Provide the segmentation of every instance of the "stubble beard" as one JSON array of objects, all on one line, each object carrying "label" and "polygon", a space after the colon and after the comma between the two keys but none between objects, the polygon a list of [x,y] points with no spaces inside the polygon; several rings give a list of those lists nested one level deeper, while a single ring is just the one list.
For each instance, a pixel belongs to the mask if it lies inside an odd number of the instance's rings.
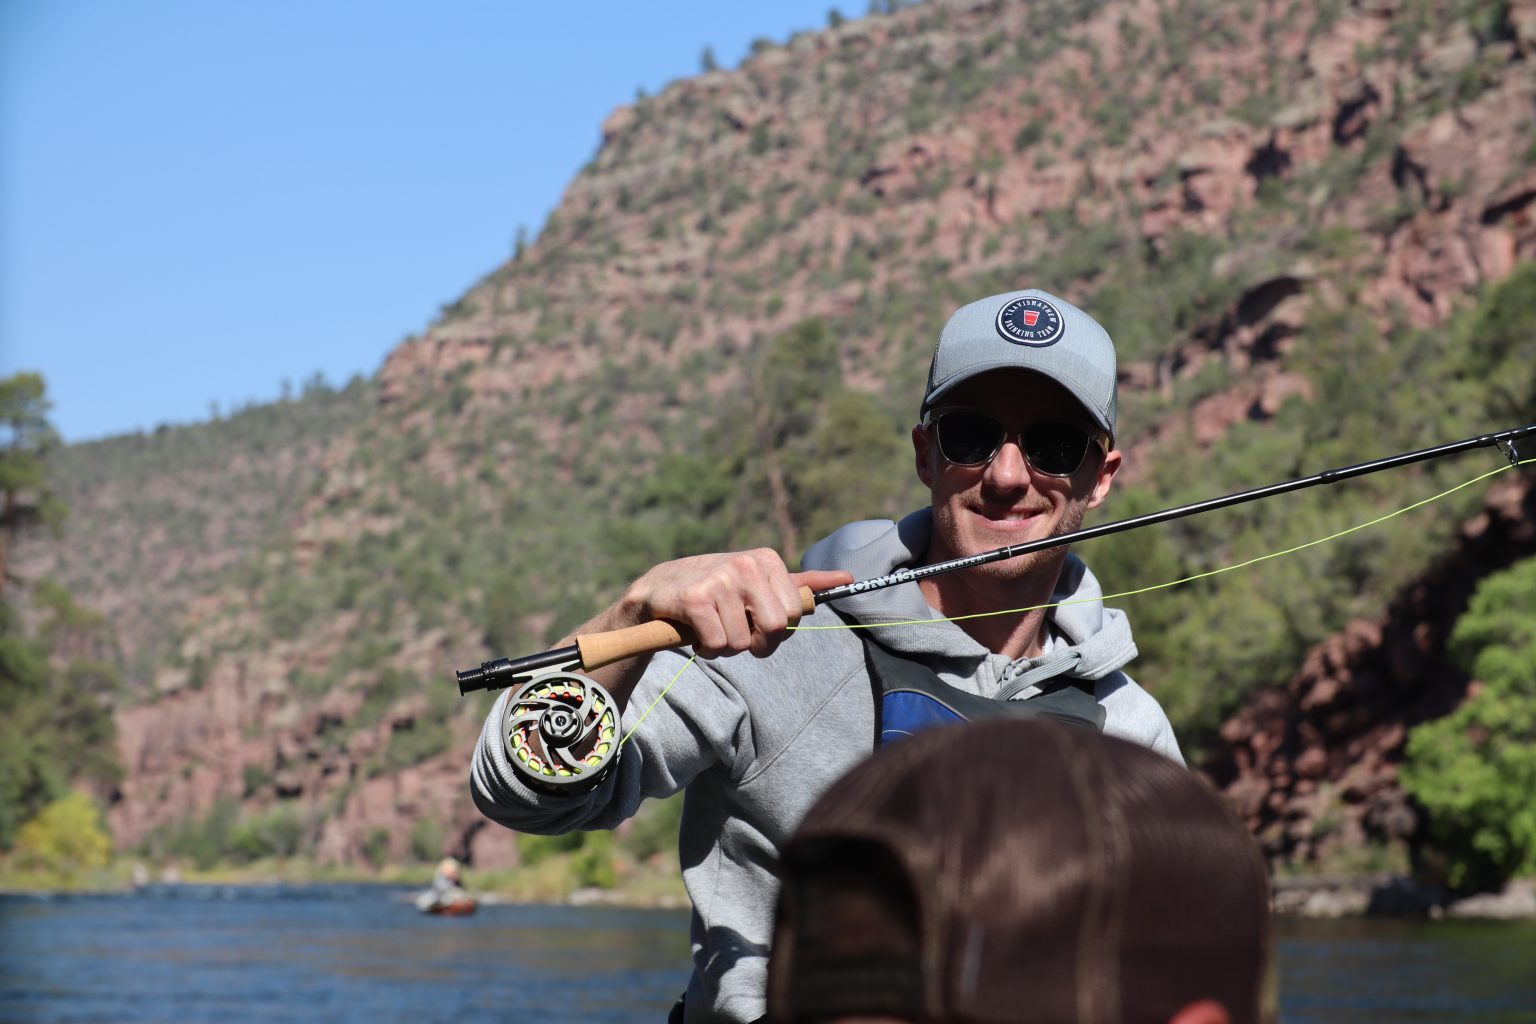
[{"label": "stubble beard", "polygon": [[[1057,575],[1066,555],[1066,546],[1033,551],[1027,554],[974,566],[964,571],[1000,582],[1018,582],[1050,569],[1054,564]],[[1080,530],[1086,514],[1086,504],[1075,500],[1068,503],[1050,536],[1060,537]],[[947,508],[934,508],[934,533],[947,533],[950,537],[958,534],[952,511]],[[980,553],[976,551],[949,552],[948,558]]]}]

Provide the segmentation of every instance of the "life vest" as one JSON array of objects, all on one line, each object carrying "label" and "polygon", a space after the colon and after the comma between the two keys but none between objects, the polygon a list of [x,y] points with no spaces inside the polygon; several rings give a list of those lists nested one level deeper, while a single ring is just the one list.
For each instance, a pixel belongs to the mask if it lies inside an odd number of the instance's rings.
[{"label": "life vest", "polygon": [[1102,732],[1106,716],[1105,708],[1094,699],[1092,681],[1059,676],[1045,682],[1046,690],[1027,699],[999,700],[964,691],[944,682],[930,666],[892,652],[869,637],[867,631],[857,631],[863,644],[875,702],[875,741],[877,746],[914,734],[922,729],[1003,715],[1028,716],[1044,715],[1070,724]]}]

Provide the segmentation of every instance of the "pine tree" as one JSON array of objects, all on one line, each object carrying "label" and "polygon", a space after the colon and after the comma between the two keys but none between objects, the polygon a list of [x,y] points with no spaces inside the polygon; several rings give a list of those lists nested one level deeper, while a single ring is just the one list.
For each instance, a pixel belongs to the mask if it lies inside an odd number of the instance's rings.
[{"label": "pine tree", "polygon": [[47,419],[50,404],[45,397],[45,382],[39,374],[23,372],[0,381],[0,597],[13,577],[10,570],[9,555],[18,537],[25,531],[43,527],[58,532],[64,519],[65,507],[49,489],[46,476],[46,461],[49,453],[59,445],[58,435]]}]

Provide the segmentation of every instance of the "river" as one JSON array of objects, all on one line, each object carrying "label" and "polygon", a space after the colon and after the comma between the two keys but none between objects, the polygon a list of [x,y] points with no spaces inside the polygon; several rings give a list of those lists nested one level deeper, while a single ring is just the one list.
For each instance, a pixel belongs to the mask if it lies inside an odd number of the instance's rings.
[{"label": "river", "polygon": [[[334,1022],[338,1024],[422,1024],[516,1020],[658,1024],[686,980],[687,915],[680,911],[504,905],[482,906],[474,916],[451,919],[418,915],[404,890],[367,886],[321,885],[260,887],[156,886],[129,895],[0,896],[0,1023],[13,1024],[242,1024],[246,1022]],[[1312,921],[1285,919],[1279,933],[1282,1019],[1289,1024],[1536,1021],[1536,922]]]}]

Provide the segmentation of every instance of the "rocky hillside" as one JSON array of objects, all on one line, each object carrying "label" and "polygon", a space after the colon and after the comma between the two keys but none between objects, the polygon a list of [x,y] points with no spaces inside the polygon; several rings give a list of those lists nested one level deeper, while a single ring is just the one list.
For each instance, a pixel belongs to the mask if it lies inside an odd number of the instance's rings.
[{"label": "rocky hillside", "polygon": [[[242,569],[155,613],[176,623],[174,649],[139,666],[136,697],[118,715],[126,779],[111,810],[118,842],[157,849],[216,813],[287,824],[301,844],[333,860],[396,858],[449,847],[485,866],[516,859],[510,835],[483,827],[463,794],[463,765],[486,701],[456,697],[450,669],[546,645],[651,561],[718,543],[772,543],[791,560],[828,520],[900,514],[920,499],[900,451],[938,327],[954,306],[988,292],[1038,284],[1098,314],[1120,344],[1126,481],[1107,513],[1116,517],[1491,429],[1530,415],[1519,380],[1532,352],[1489,348],[1469,326],[1484,293],[1536,253],[1536,4],[1427,0],[1230,5],[1198,0],[928,2],[763,46],[739,68],[683,80],[608,117],[601,146],[534,242],[447,307],[440,322],[392,351],[375,382],[377,403],[304,456],[306,490],[271,509],[281,527],[259,535],[216,534],[209,556],[164,534],[157,561],[203,557]],[[1324,729],[1321,762],[1295,702],[1317,691],[1312,665],[1391,659],[1402,630],[1442,628],[1451,605],[1414,603],[1445,557],[1474,574],[1483,556],[1457,546],[1483,498],[1471,493],[1442,505],[1439,517],[1128,605],[1144,650],[1138,671],[1263,826],[1301,816],[1297,779],[1342,786],[1355,733]],[[1428,467],[1336,496],[1297,499],[1084,551],[1113,588],[1158,583],[1331,532],[1473,474],[1464,467]],[[141,568],[110,577],[76,562],[69,572],[133,633],[132,597],[149,583]],[[74,536],[105,530],[113,505],[84,503]],[[1222,728],[1253,692],[1278,689]],[[1305,858],[1319,850],[1293,841],[1276,851]]]},{"label": "rocky hillside", "polygon": [[1421,814],[1399,786],[1398,775],[1410,729],[1455,709],[1473,681],[1447,657],[1447,637],[1478,583],[1491,573],[1536,554],[1536,487],[1529,477],[1501,480],[1488,491],[1483,511],[1462,525],[1449,552],[1430,570],[1394,597],[1385,616],[1352,620],[1341,631],[1309,651],[1297,673],[1282,684],[1263,689],[1221,728],[1222,745],[1203,767],[1231,798],[1269,854],[1280,861],[1381,868],[1362,853],[1412,841],[1421,826]]},{"label": "rocky hillside", "polygon": [[174,656],[195,602],[245,570],[267,550],[285,544],[290,519],[319,478],[323,453],[338,435],[354,428],[374,407],[374,386],[358,378],[339,391],[316,377],[298,394],[265,406],[248,406],[210,423],[159,427],[155,431],[69,446],[54,455],[50,469],[55,486],[71,512],[71,524],[61,543],[31,545],[24,553],[22,577],[54,576],[83,596],[93,608],[109,617],[125,668],[141,692],[158,667]]}]

